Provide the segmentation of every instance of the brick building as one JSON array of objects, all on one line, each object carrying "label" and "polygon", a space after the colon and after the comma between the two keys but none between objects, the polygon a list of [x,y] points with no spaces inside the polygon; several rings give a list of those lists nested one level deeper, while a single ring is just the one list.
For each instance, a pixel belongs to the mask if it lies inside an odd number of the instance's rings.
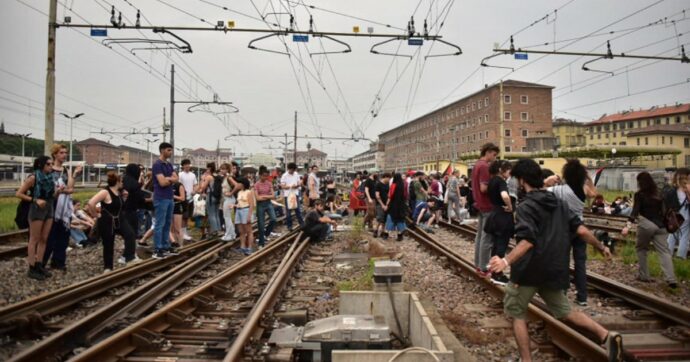
[{"label": "brick building", "polygon": [[125,162],[123,157],[124,153],[123,149],[117,146],[107,142],[93,138],[90,138],[74,143],[74,146],[80,151],[83,156],[83,160],[88,165],[111,163],[116,163],[120,164]]},{"label": "brick building", "polygon": [[144,165],[147,167],[150,167],[152,163],[159,157],[159,155],[137,148],[122,145],[118,147],[122,153],[121,158],[121,162],[126,164],[130,163],[134,163]]},{"label": "brick building", "polygon": [[452,103],[379,135],[379,142],[383,144],[386,150],[384,164],[387,169],[421,169],[425,163],[440,160],[453,160],[474,155],[485,142],[493,142],[499,145],[501,140],[500,130],[501,116],[505,118],[504,127],[504,152],[527,152],[527,138],[531,137],[552,135],[552,103],[551,86],[512,80],[503,81],[503,115],[500,114],[500,95],[499,84],[494,84]]}]

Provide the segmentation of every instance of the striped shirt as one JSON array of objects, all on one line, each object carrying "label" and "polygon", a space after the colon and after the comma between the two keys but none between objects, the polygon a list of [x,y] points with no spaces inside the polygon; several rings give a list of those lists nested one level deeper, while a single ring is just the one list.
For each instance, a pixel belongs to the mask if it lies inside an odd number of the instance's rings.
[{"label": "striped shirt", "polygon": [[268,181],[263,182],[259,181],[260,182],[256,182],[254,186],[257,196],[268,196],[272,195],[272,183]]}]

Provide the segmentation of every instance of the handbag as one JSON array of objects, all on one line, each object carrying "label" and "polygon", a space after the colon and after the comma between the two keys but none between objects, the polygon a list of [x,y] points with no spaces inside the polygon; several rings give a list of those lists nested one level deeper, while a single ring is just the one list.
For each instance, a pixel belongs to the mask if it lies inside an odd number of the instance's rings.
[{"label": "handbag", "polygon": [[666,229],[669,233],[674,233],[680,229],[681,225],[684,223],[685,219],[681,214],[677,212],[672,209],[668,209],[664,217],[664,225]]},{"label": "handbag", "polygon": [[295,193],[290,193],[287,198],[287,203],[289,211],[290,210],[294,210],[298,208],[298,202],[297,197]]}]

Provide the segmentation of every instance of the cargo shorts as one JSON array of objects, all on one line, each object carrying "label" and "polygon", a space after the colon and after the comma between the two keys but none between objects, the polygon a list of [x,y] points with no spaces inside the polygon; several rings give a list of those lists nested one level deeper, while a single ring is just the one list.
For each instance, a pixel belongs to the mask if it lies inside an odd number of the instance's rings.
[{"label": "cargo shorts", "polygon": [[504,307],[504,311],[507,315],[516,319],[526,319],[529,303],[537,292],[544,301],[549,309],[556,319],[561,319],[568,315],[571,310],[570,305],[564,290],[551,289],[546,287],[526,286],[517,286],[511,282],[505,287]]}]

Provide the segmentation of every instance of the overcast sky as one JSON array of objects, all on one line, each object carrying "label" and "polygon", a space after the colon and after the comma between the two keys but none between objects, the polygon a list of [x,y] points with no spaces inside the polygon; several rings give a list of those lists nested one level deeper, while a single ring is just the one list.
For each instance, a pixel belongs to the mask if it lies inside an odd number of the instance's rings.
[{"label": "overcast sky", "polygon": [[[88,29],[59,28],[57,34],[56,139],[69,139],[69,122],[57,113],[87,113],[75,123],[75,139],[90,137],[145,148],[144,136],[100,135],[100,131],[160,130],[164,106],[169,114],[169,65],[176,64],[177,100],[212,100],[214,91],[224,101],[231,101],[241,110],[236,114],[220,114],[225,108],[211,105],[208,112],[187,113],[187,105],[176,105],[176,147],[215,148],[217,144],[245,153],[263,152],[278,155],[281,138],[226,137],[235,133],[292,134],[294,111],[298,112],[298,135],[376,138],[378,134],[473,92],[500,79],[515,79],[554,86],[553,114],[584,122],[621,110],[690,101],[690,65],[677,61],[601,60],[589,68],[614,71],[614,75],[580,70],[586,57],[529,55],[529,60],[516,60],[509,56],[495,57],[489,64],[515,68],[514,72],[508,69],[478,67],[482,58],[491,55],[494,43],[503,44],[514,33],[516,47],[537,46],[532,49],[590,52],[605,52],[605,42],[610,39],[613,53],[679,56],[679,45],[685,44],[690,55],[690,3],[685,0],[648,1],[632,0],[534,0],[512,1],[398,0],[392,1],[276,0],[59,0],[58,20],[69,14],[73,23],[108,24],[113,3],[130,25],[134,22],[137,7],[142,12],[142,25],[211,27],[206,22],[234,20],[237,28],[268,29],[258,14],[263,14],[268,22],[287,27],[289,16],[268,14],[293,12],[298,29],[308,29],[310,10],[317,31],[349,32],[358,24],[361,32],[402,33],[411,15],[419,32],[426,17],[431,32],[462,48],[463,55],[425,58],[426,54],[442,54],[453,50],[443,44],[426,42],[420,47],[394,40],[379,50],[410,55],[414,58],[371,54],[370,47],[383,39],[336,37],[351,46],[351,54],[307,55],[311,53],[344,49],[338,42],[310,38],[308,43],[294,43],[292,37],[276,37],[255,43],[255,47],[283,51],[287,45],[292,56],[247,49],[249,41],[264,34],[179,31],[175,33],[192,44],[193,54],[156,50],[129,50],[151,46],[146,44],[102,45],[104,38],[90,37]],[[1,0],[0,5],[0,116],[7,132],[30,132],[42,139],[47,39],[47,0]],[[311,140],[311,146],[328,152],[330,158],[351,156],[366,149],[367,142]],[[161,38],[150,31],[108,30],[109,38]],[[307,141],[299,140],[298,148],[305,149]]]}]

